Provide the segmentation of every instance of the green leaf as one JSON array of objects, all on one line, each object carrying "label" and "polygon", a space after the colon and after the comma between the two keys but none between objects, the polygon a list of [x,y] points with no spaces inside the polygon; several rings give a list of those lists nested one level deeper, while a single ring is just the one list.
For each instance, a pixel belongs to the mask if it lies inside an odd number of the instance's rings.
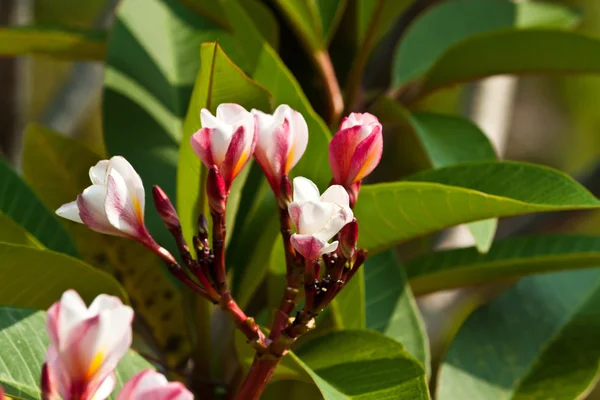
[{"label": "green leaf", "polygon": [[[176,365],[186,357],[189,350],[189,338],[185,338],[186,328],[181,294],[169,276],[159,259],[141,245],[129,239],[106,235],[95,232],[83,225],[61,219],[67,229],[71,234],[83,259],[90,264],[108,273],[117,279],[125,288],[145,329],[153,334],[153,341],[159,346],[169,365]],[[32,124],[27,127],[24,141],[23,158],[23,170],[25,178],[45,205],[52,209],[57,209],[60,205],[73,200],[87,187],[91,184],[88,173],[89,168],[97,163],[102,158],[74,140],[62,136],[40,126]]]},{"label": "green leaf", "polygon": [[[39,385],[41,369],[49,343],[49,339],[46,330],[46,320],[44,312],[21,308],[16,308],[8,306],[0,306],[0,358],[0,383],[4,386],[7,395],[28,400],[40,399],[41,394]],[[115,390],[110,398],[114,399],[125,382],[136,373],[144,369],[153,368],[150,364],[135,352],[129,350],[121,360],[115,372],[116,378]]]},{"label": "green leaf", "polygon": [[[396,52],[393,69],[392,83],[393,87],[399,87],[413,80],[430,74],[430,69],[436,69],[436,62],[445,71],[452,66],[442,64],[441,59],[453,52],[464,47],[466,41],[480,37],[476,35],[513,28],[538,27],[566,28],[573,25],[578,16],[559,5],[541,4],[527,2],[521,3],[469,0],[459,0],[441,4],[431,9],[413,23],[400,43]],[[484,65],[496,65],[496,61],[489,60],[480,53],[466,53],[472,56],[461,63],[462,67],[478,68],[470,64]],[[498,51],[499,43],[491,40],[487,44],[490,53]],[[533,58],[532,53],[539,55],[537,47],[529,47],[529,59]],[[516,55],[511,55],[511,61],[518,64],[521,60]],[[536,59],[543,63],[553,64],[540,56]],[[555,59],[564,57],[558,51]],[[513,31],[506,31],[514,34],[519,32]],[[550,37],[547,44],[551,44]]]},{"label": "green leaf", "polygon": [[[176,183],[176,170],[179,146],[185,117],[200,62],[198,50],[202,42],[220,40],[221,44],[227,41],[227,33],[218,25],[199,15],[192,13],[176,0],[126,0],[121,2],[109,37],[103,96],[103,122],[106,146],[110,155],[123,155],[128,159],[147,185],[159,184],[175,202]],[[173,241],[155,210],[150,206],[146,211],[147,226],[158,242],[165,246]]]},{"label": "green leaf", "polygon": [[354,212],[361,226],[359,245],[368,249],[373,254],[394,246],[400,242],[458,224],[484,219],[538,212],[598,208],[600,201],[585,189],[563,173],[547,168],[524,163],[508,162],[475,162],[424,172],[411,177],[409,181],[363,186]]},{"label": "green leaf", "polygon": [[[207,107],[213,114],[220,103],[237,103],[249,110],[255,108],[267,112],[271,111],[271,99],[268,91],[249,78],[230,60],[217,43],[205,43],[201,46],[200,55],[201,63],[185,123],[180,151],[177,179],[178,186],[177,197],[178,212],[180,216],[185,237],[191,244],[191,239],[197,230],[197,219],[200,212],[208,216],[208,203],[204,195],[206,171],[190,144],[190,137],[201,128],[200,119],[200,109]],[[237,208],[239,204],[241,190],[251,166],[246,166],[245,170],[235,179],[228,202],[226,226],[234,227]],[[231,228],[228,233],[231,238]]]},{"label": "green leaf", "polygon": [[106,32],[102,31],[84,30],[54,26],[24,26],[0,29],[0,55],[7,56],[42,55],[68,60],[88,60],[103,61],[106,54]]},{"label": "green leaf", "polygon": [[245,0],[239,3],[245,10],[247,14],[253,21],[255,26],[260,32],[262,36],[273,49],[278,49],[279,45],[279,25],[276,17],[267,5],[257,0]]},{"label": "green leaf", "polygon": [[357,13],[357,46],[365,46],[365,42],[368,42],[364,51],[368,54],[381,40],[388,32],[397,20],[412,2],[411,0],[380,0],[376,1],[368,0],[356,0]]},{"label": "green leaf", "polygon": [[364,266],[366,297],[366,327],[380,332],[403,344],[408,352],[423,365],[429,375],[430,369],[430,358],[428,338],[422,318],[412,293],[411,288],[407,283],[405,272],[399,260],[395,250],[389,250],[373,257],[369,257]]},{"label": "green leaf", "polygon": [[451,344],[441,368],[437,397],[441,400],[458,399],[489,399],[493,398],[514,399],[568,399],[583,398],[595,384],[600,354],[600,348],[596,345],[600,332],[600,269],[585,270],[536,276],[524,279],[492,301],[473,313],[462,326]]},{"label": "green leaf", "polygon": [[30,246],[40,249],[44,249],[44,247],[37,239],[21,226],[16,223],[10,218],[1,212],[0,213],[0,242]]},{"label": "green leaf", "polygon": [[306,371],[318,386],[325,399],[329,400],[337,399],[430,399],[425,374],[422,367],[399,343],[376,332],[347,330],[328,333],[304,344],[296,353],[290,353]]},{"label": "green leaf", "polygon": [[[454,116],[422,112],[418,113],[411,113],[390,98],[383,98],[371,107],[371,111],[378,116],[389,135],[390,130],[394,133],[386,150],[387,160],[401,160],[401,170],[413,172],[428,168],[440,168],[470,161],[496,160],[497,156],[488,138],[477,126],[467,119]],[[485,254],[491,245],[495,234],[497,223],[496,218],[472,223],[467,225],[475,240],[478,249]]]},{"label": "green leaf", "polygon": [[595,267],[600,264],[600,237],[571,235],[546,235],[544,236],[530,236],[510,238],[494,242],[490,252],[484,255],[480,254],[473,248],[456,249],[431,253],[409,261],[406,266],[410,283],[414,292],[420,295],[440,290],[518,278],[528,275],[568,269]]},{"label": "green leaf", "polygon": [[10,306],[45,310],[61,296],[63,292],[69,289],[75,289],[85,301],[90,302],[99,294],[104,293],[120,297],[123,301],[127,301],[127,297],[123,289],[118,282],[108,275],[75,258],[62,254],[46,250],[42,250],[26,246],[4,243],[0,243],[0,282],[5,282],[0,291],[0,304]]},{"label": "green leaf", "polygon": [[316,51],[321,50],[326,48],[334,33],[341,18],[344,9],[346,5],[346,0],[274,0],[297,33],[303,43],[307,46],[308,50]]},{"label": "green leaf", "polygon": [[57,217],[41,203],[31,190],[4,161],[0,158],[0,211],[31,233],[47,248],[68,254],[74,255],[77,253],[71,239],[59,222]]}]

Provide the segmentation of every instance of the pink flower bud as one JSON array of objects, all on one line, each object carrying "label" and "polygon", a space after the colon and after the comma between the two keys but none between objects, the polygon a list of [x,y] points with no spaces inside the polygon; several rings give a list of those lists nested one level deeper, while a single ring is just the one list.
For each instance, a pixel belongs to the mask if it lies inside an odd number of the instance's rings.
[{"label": "pink flower bud", "polygon": [[339,239],[340,245],[338,250],[341,254],[341,255],[347,259],[351,259],[355,251],[358,240],[359,229],[357,221],[355,217],[353,220],[342,228],[340,232]]},{"label": "pink flower bud", "polygon": [[288,210],[297,232],[291,236],[291,242],[295,249],[306,259],[312,261],[318,258],[323,254],[337,250],[338,242],[328,243],[343,227],[353,219],[353,213],[349,206],[349,197],[345,189],[338,185],[331,186],[321,196],[316,185],[311,181],[302,177],[298,177],[293,180],[294,191],[293,196],[293,202],[289,204]]},{"label": "pink flower bud", "polygon": [[340,129],[333,138],[329,145],[329,160],[333,175],[333,183],[341,185],[348,189],[353,185],[360,184],[361,180],[372,172],[378,164],[381,158],[383,149],[382,126],[376,117],[368,113],[352,113],[342,121]]},{"label": "pink flower bud", "polygon": [[147,369],[142,371],[134,376],[124,385],[116,400],[144,400],[148,399],[157,400],[193,400],[193,395],[181,382],[168,382],[165,376],[151,369]]},{"label": "pink flower bud", "polygon": [[61,397],[65,400],[102,400],[109,396],[114,387],[115,381],[114,370],[120,360],[130,347],[132,338],[131,324],[133,319],[133,311],[130,307],[123,305],[118,298],[100,294],[88,308],[76,292],[69,289],[59,300],[50,307],[47,314],[47,328],[50,339],[50,345],[47,351],[42,381],[45,381],[46,391],[52,392],[52,386],[56,386]]},{"label": "pink flower bud", "polygon": [[115,156],[108,160],[99,161],[89,172],[92,185],[85,189],[82,194],[78,196],[77,200],[63,205],[56,211],[57,215],[76,222],[85,224],[89,228],[98,232],[112,235],[129,237],[146,244],[153,242],[144,224],[145,192],[141,178],[126,159],[120,156]]},{"label": "pink flower bud", "polygon": [[155,185],[153,188],[153,197],[156,209],[168,229],[177,231],[181,229],[180,221],[177,213],[172,203],[167,195],[159,186]]},{"label": "pink flower bud", "polygon": [[308,128],[303,115],[284,104],[278,107],[272,115],[253,109],[252,114],[256,117],[257,129],[257,143],[255,153],[255,157],[266,176],[275,194],[279,194],[282,176],[289,174],[292,168],[296,165],[306,150],[308,139]]},{"label": "pink flower bud", "polygon": [[200,117],[203,128],[192,135],[190,142],[193,149],[207,168],[215,166],[219,169],[223,177],[228,191],[233,180],[246,165],[253,153],[256,143],[256,130],[254,117],[240,105],[228,103],[218,105],[215,117],[206,109],[201,110]]}]

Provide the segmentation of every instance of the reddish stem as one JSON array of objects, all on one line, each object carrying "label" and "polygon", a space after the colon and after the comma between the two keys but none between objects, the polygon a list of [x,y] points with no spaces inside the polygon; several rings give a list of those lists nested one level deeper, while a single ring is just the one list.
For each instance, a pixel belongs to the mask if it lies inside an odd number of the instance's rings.
[{"label": "reddish stem", "polygon": [[246,376],[239,391],[234,400],[258,400],[265,388],[276,368],[281,358],[264,357],[256,356],[250,370]]},{"label": "reddish stem", "polygon": [[225,310],[241,332],[245,335],[250,343],[261,353],[265,352],[269,345],[270,341],[255,322],[253,318],[247,316],[235,301],[228,290],[222,293],[220,305],[223,310]]},{"label": "reddish stem", "polygon": [[213,221],[213,229],[212,246],[214,257],[214,261],[213,265],[214,269],[216,288],[219,293],[224,293],[227,289],[225,259],[225,241],[226,237],[225,210],[221,213],[215,212],[211,212],[211,216]]}]

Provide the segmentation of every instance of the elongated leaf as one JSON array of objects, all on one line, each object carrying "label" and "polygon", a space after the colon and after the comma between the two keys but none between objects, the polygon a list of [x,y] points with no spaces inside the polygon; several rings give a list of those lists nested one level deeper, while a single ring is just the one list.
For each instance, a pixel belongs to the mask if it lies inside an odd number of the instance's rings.
[{"label": "elongated leaf", "polygon": [[422,318],[415,301],[410,287],[407,283],[405,272],[394,250],[389,250],[373,257],[368,258],[365,267],[366,311],[366,327],[380,332],[403,344],[408,352],[420,362],[429,374],[430,364],[429,342]]},{"label": "elongated leaf", "polygon": [[429,399],[424,369],[399,343],[378,333],[366,331],[337,331],[319,337],[303,345],[292,357],[296,356],[299,363],[316,383],[325,399]]},{"label": "elongated leaf", "polygon": [[503,279],[519,278],[526,275],[570,269],[600,266],[600,237],[568,235],[547,235],[510,238],[495,242],[488,254],[483,255],[471,248],[434,252],[407,262],[407,270],[412,289],[415,293],[420,294],[457,287],[491,282]]},{"label": "elongated leaf", "polygon": [[70,60],[95,60],[100,61],[104,60],[106,53],[106,33],[102,31],[78,30],[72,28],[43,26],[30,26],[26,27],[16,27],[0,29],[0,55],[7,56],[41,55]]},{"label": "elongated leaf", "polygon": [[276,0],[275,2],[295,30],[301,41],[305,43],[309,50],[315,51],[323,49],[327,47],[329,41],[335,32],[338,23],[341,17],[347,0],[314,0],[310,1],[300,0]]},{"label": "elongated leaf", "polygon": [[71,288],[77,290],[84,300],[89,302],[99,294],[104,293],[117,296],[126,301],[127,297],[123,289],[118,282],[108,275],[95,269],[88,264],[66,255],[50,251],[33,248],[28,246],[0,243],[0,282],[3,282],[0,292],[0,304],[10,306],[44,310],[60,297],[63,292]]},{"label": "elongated leaf", "polygon": [[45,248],[37,239],[21,226],[16,223],[6,215],[0,212],[0,242],[23,245],[29,246],[41,249]]},{"label": "elongated leaf", "polygon": [[[429,70],[443,57],[445,53],[462,47],[463,41],[475,35],[511,28],[538,27],[551,27],[562,28],[571,26],[576,19],[576,15],[558,5],[541,4],[528,2],[520,3],[468,0],[459,0],[441,4],[433,8],[413,23],[401,42],[396,52],[392,78],[394,87],[398,87],[412,80],[427,75]],[[474,64],[486,64],[493,65],[497,63],[482,57],[464,61],[463,66],[468,66],[470,61],[476,60]],[[499,43],[491,42],[487,44],[495,51]],[[513,54],[513,62],[520,62]]]},{"label": "elongated leaf", "polygon": [[[7,395],[28,400],[40,399],[40,374],[49,340],[46,332],[45,313],[28,309],[5,306],[0,306],[0,353],[0,383],[4,386]],[[115,371],[116,379],[115,390],[110,398],[114,399],[122,386],[132,376],[143,369],[151,368],[151,365],[135,352],[129,351],[123,357]]]},{"label": "elongated leaf", "polygon": [[[178,202],[178,210],[186,238],[190,241],[197,229],[197,219],[200,211],[208,215],[208,203],[203,194],[205,190],[205,181],[202,177],[207,175],[198,157],[190,146],[190,137],[201,128],[200,119],[200,109],[207,107],[213,114],[220,103],[237,103],[249,110],[254,108],[267,112],[271,112],[271,99],[268,91],[250,79],[233,63],[216,43],[204,43],[201,48],[201,64],[184,127],[178,167]],[[243,173],[235,179],[228,202],[227,212],[227,227],[234,227],[237,207],[239,203],[241,190],[250,167],[248,165]],[[229,237],[232,232],[230,228]]]},{"label": "elongated leaf", "polygon": [[[176,365],[186,357],[190,348],[189,339],[185,337],[186,330],[184,312],[181,306],[182,296],[157,257],[149,252],[144,247],[129,239],[105,235],[94,232],[83,225],[64,220],[61,220],[72,236],[83,259],[90,264],[112,275],[124,286],[139,318],[144,324],[170,365]],[[63,137],[45,128],[35,125],[29,125],[26,131],[23,154],[23,169],[25,178],[44,203],[51,209],[57,209],[60,205],[73,200],[87,187],[91,184],[88,174],[88,169],[99,161],[100,157],[74,140]]]},{"label": "elongated leaf", "polygon": [[380,0],[376,1],[366,0],[359,0],[356,2],[357,12],[357,46],[367,42],[368,44],[365,50],[367,54],[375,47],[388,32],[396,21],[411,3],[411,0]]},{"label": "elongated leaf", "polygon": [[441,369],[437,398],[441,400],[490,398],[519,399],[547,398],[566,399],[583,398],[595,381],[600,357],[600,349],[596,344],[599,333],[600,269],[573,271],[526,278],[491,302],[473,313],[462,326],[451,344]]},{"label": "elongated leaf", "polygon": [[524,163],[506,162],[499,163],[475,162],[421,173],[411,177],[411,181],[366,186],[361,190],[355,213],[360,224],[361,232],[359,243],[373,254],[409,239],[447,227],[477,220],[537,212],[598,208],[600,201],[563,173],[547,168]]},{"label": "elongated leaf", "polygon": [[[388,98],[382,98],[371,109],[380,119],[387,132],[387,137],[391,137],[391,142],[386,145],[385,159],[394,161],[394,165],[386,169],[391,170],[398,167],[399,159],[402,172],[414,172],[428,168],[440,168],[470,161],[496,160],[496,154],[488,138],[478,127],[468,120],[460,117],[430,113],[411,113],[393,100]],[[468,224],[470,230],[480,251],[485,253],[489,250],[496,230],[497,220],[492,219]],[[394,135],[389,135],[390,129]]]},{"label": "elongated leaf", "polygon": [[[119,6],[116,19],[109,38],[103,100],[103,122],[106,145],[110,155],[124,155],[132,164],[147,185],[159,184],[175,202],[176,167],[183,124],[200,61],[199,54],[200,43],[220,39],[221,43],[227,42],[227,34],[220,26],[199,15],[192,13],[176,0],[124,0]],[[155,210],[150,207],[147,211],[147,223],[150,230],[159,243],[171,244],[172,240]]]},{"label": "elongated leaf", "polygon": [[60,224],[57,217],[41,203],[31,190],[1,158],[0,161],[0,211],[31,233],[44,245],[50,249],[68,254],[74,255],[77,253],[75,247],[66,231]]},{"label": "elongated leaf", "polygon": [[277,19],[269,7],[259,0],[251,0],[247,1],[242,1],[240,4],[245,10],[248,16],[253,20],[256,27],[260,32],[262,36],[272,48],[277,49],[279,48],[279,27]]}]

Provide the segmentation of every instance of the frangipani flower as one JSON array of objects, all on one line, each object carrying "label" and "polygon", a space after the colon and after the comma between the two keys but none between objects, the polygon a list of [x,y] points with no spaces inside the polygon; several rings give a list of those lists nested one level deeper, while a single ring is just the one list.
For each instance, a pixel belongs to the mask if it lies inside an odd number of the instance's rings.
[{"label": "frangipani flower", "polygon": [[332,238],[348,223],[353,220],[353,213],[349,206],[349,196],[345,189],[338,185],[332,185],[321,196],[316,185],[308,179],[302,177],[298,177],[293,180],[293,202],[289,204],[288,210],[296,228],[297,232],[291,236],[291,242],[295,249],[308,260],[315,260],[323,254],[337,250],[338,242],[334,241],[330,245],[328,241]]},{"label": "frangipani flower", "polygon": [[50,307],[47,314],[47,328],[50,340],[42,375],[42,385],[45,398],[56,398],[54,391],[58,391],[63,400],[102,400],[109,396],[115,386],[115,378],[113,371],[120,360],[130,347],[132,339],[131,325],[134,314],[131,308],[122,304],[118,298],[106,295],[99,295],[88,308],[76,292],[69,289],[62,295],[61,299]]},{"label": "frangipani flower", "polygon": [[257,127],[257,142],[254,156],[265,174],[274,192],[279,195],[281,180],[283,175],[287,175],[298,162],[306,149],[308,141],[308,128],[303,115],[284,104],[277,107],[272,115],[253,109],[252,114],[256,117]]},{"label": "frangipani flower", "polygon": [[216,110],[216,116],[212,115],[208,109],[202,109],[200,115],[202,128],[192,135],[190,142],[193,149],[207,168],[217,166],[223,178],[228,191],[233,180],[246,165],[253,153],[256,142],[255,120],[251,113],[238,104],[225,103],[219,105]]},{"label": "frangipani flower", "polygon": [[142,371],[134,376],[124,385],[116,400],[193,400],[193,395],[181,382],[168,382],[165,376],[151,369],[147,369]]},{"label": "frangipani flower", "polygon": [[62,205],[55,213],[61,217],[84,224],[91,229],[98,232],[113,235],[129,237],[146,244],[153,242],[144,224],[145,192],[141,178],[126,159],[120,156],[115,156],[108,160],[101,160],[94,167],[90,168],[89,174],[92,184],[79,195],[75,201]]},{"label": "frangipani flower", "polygon": [[352,113],[341,122],[340,129],[333,138],[329,145],[329,160],[333,175],[333,183],[342,185],[349,190],[353,185],[359,186],[362,179],[371,173],[378,164],[381,158],[383,149],[382,126],[376,117],[368,113]]}]

